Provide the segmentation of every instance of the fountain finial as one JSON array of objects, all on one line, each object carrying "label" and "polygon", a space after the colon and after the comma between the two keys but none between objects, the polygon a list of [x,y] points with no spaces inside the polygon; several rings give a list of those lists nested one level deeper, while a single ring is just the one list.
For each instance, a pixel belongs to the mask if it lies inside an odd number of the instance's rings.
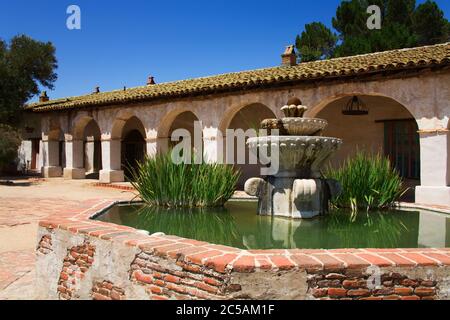
[{"label": "fountain finial", "polygon": [[290,100],[289,98],[287,105],[281,108],[281,110],[285,115],[288,118],[303,118],[304,114],[308,109],[308,107],[302,105],[302,103],[300,99],[296,98],[291,98]]}]

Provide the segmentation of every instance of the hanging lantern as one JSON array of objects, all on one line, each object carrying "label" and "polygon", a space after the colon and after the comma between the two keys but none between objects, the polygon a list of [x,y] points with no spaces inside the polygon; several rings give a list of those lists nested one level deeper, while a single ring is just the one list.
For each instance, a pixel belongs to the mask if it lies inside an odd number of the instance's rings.
[{"label": "hanging lantern", "polygon": [[365,104],[361,99],[356,96],[353,96],[342,111],[343,115],[356,116],[360,116],[367,115],[370,113],[369,112]]}]

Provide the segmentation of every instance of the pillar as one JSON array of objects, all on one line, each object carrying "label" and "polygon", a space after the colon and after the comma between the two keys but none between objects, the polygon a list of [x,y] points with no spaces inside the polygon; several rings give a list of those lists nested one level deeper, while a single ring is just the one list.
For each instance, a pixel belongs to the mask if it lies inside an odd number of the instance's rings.
[{"label": "pillar", "polygon": [[103,168],[100,172],[100,182],[105,183],[123,182],[125,180],[124,176],[124,172],[121,168],[121,139],[102,139],[101,145],[102,149],[102,168]]},{"label": "pillar", "polygon": [[77,140],[70,138],[66,138],[65,146],[66,160],[66,166],[64,169],[64,179],[72,179],[76,180],[81,179],[85,179],[86,171],[84,167],[84,149],[83,151],[84,144],[84,140]]},{"label": "pillar", "polygon": [[224,163],[224,138],[222,134],[219,129],[215,128],[203,128],[203,149],[204,161],[208,163]]},{"label": "pillar", "polygon": [[87,173],[93,173],[96,171],[95,164],[96,160],[95,159],[96,154],[95,153],[95,139],[92,137],[88,137],[86,142],[84,146],[85,154],[84,158],[85,166],[84,166]]},{"label": "pillar", "polygon": [[42,151],[43,156],[42,158],[43,162],[43,166],[41,171],[44,178],[61,177],[62,175],[62,168],[59,162],[59,141],[53,140],[43,139],[42,141],[43,153]]},{"label": "pillar", "polygon": [[146,140],[146,149],[147,157],[152,158],[156,156],[158,152],[158,143],[156,138],[150,138]]},{"label": "pillar", "polygon": [[422,204],[450,206],[450,132],[447,130],[439,130],[432,132],[420,132],[421,162],[421,186],[416,187],[416,203]]}]

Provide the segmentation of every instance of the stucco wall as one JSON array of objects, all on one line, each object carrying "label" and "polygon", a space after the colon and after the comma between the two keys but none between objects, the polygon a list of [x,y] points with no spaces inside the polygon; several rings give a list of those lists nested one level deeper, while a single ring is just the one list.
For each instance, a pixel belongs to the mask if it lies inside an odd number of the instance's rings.
[{"label": "stucco wall", "polygon": [[337,137],[343,139],[344,143],[341,148],[333,158],[332,162],[336,165],[342,163],[345,159],[353,154],[358,150],[365,150],[383,154],[384,144],[384,123],[376,122],[382,120],[407,119],[413,118],[408,110],[394,100],[382,97],[377,97],[361,96],[362,101],[364,102],[369,110],[369,115],[365,116],[346,116],[342,114],[342,110],[351,97],[342,98],[331,103],[318,113],[317,117],[328,120],[329,125],[323,132],[323,136]]}]

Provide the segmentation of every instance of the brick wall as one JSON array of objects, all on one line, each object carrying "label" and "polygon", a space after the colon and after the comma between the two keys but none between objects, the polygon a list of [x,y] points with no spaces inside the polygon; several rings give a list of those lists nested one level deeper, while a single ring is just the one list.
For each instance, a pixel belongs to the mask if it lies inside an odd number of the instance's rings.
[{"label": "brick wall", "polygon": [[381,273],[380,282],[377,286],[370,278],[371,276],[360,271],[356,273],[354,269],[349,275],[348,269],[341,273],[323,273],[311,274],[308,280],[311,295],[315,298],[326,300],[330,299],[339,300],[436,300],[439,289],[437,286],[437,281],[418,278],[411,279],[406,275],[395,272]]},{"label": "brick wall", "polygon": [[37,264],[36,269],[38,296],[42,299],[79,299],[112,300],[139,299],[163,300],[174,299],[301,299],[378,300],[385,299],[408,300],[450,299],[450,249],[402,249],[282,250],[243,250],[172,236],[146,236],[131,228],[88,219],[112,203],[103,201],[82,212],[61,213],[40,222],[37,251]]}]

